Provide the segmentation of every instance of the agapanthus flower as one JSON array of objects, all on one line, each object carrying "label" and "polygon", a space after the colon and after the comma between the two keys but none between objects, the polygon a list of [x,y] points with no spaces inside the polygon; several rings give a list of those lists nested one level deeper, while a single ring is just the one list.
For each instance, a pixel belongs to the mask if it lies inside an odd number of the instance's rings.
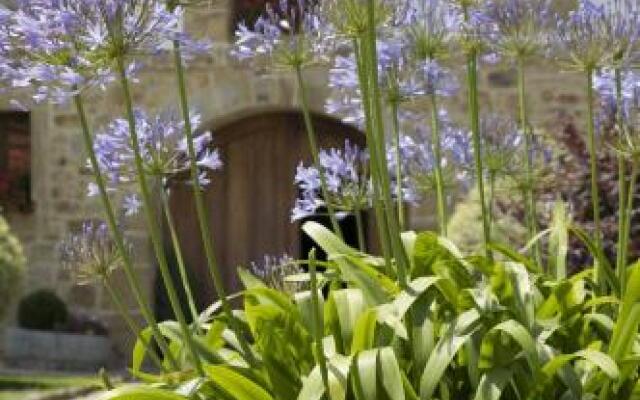
[{"label": "agapanthus flower", "polygon": [[[458,83],[454,75],[442,67],[438,62],[431,60],[416,60],[402,48],[402,42],[393,40],[378,40],[378,72],[380,88],[385,99],[391,104],[397,104],[422,96],[434,94],[438,96],[452,96],[458,91]],[[337,56],[334,60],[334,65],[329,71],[329,86],[333,91],[326,101],[325,109],[329,114],[338,115],[347,123],[363,126],[365,116],[362,107],[362,101],[357,63],[353,53],[348,56]]]},{"label": "agapanthus flower", "polygon": [[581,0],[578,9],[571,12],[566,19],[558,19],[555,40],[559,57],[566,59],[569,64],[575,68],[586,71],[595,69],[606,63],[611,54],[611,45],[608,33],[608,21],[605,6],[599,6],[588,0]]},{"label": "agapanthus flower", "polygon": [[295,260],[286,253],[280,256],[265,255],[262,262],[252,262],[250,270],[253,274],[261,279],[268,287],[288,293],[293,294],[297,292],[301,289],[302,285],[298,283],[287,281],[287,277],[304,272],[295,261]]},{"label": "agapanthus flower", "polygon": [[407,37],[407,43],[418,60],[437,60],[447,56],[451,50],[455,35],[462,25],[463,21],[463,16],[458,8],[451,6],[450,2],[443,0],[414,0],[412,6],[414,10],[409,31]]},{"label": "agapanthus flower", "polygon": [[138,66],[130,56],[142,53],[156,53],[165,49],[167,41],[176,40],[183,44],[186,54],[201,50],[203,44],[189,39],[180,29],[181,8],[177,7],[170,11],[160,2],[152,0],[80,0],[70,1],[48,0],[18,0],[16,11],[3,12],[5,38],[0,39],[0,59],[6,59],[0,72],[17,88],[32,87],[34,92],[33,98],[37,102],[46,100],[61,103],[81,90],[94,85],[103,86],[114,80],[113,69],[118,59],[126,63],[126,73],[132,74]]},{"label": "agapanthus flower", "polygon": [[606,16],[605,28],[610,47],[612,66],[620,67],[626,64],[630,61],[635,61],[633,52],[636,48],[640,34],[640,13],[637,2],[633,3],[629,0],[612,0],[604,4]]},{"label": "agapanthus flower", "polygon": [[[615,124],[618,108],[616,93],[615,73],[610,69],[604,69],[594,76],[593,87],[599,93],[600,107],[603,119],[608,120]],[[637,109],[640,105],[640,76],[632,70],[625,70],[622,74],[621,88],[622,90],[622,117],[628,123],[632,114],[632,110]]]},{"label": "agapanthus flower", "polygon": [[511,119],[492,114],[486,116],[481,119],[481,129],[483,141],[483,147],[485,166],[488,173],[493,175],[514,173],[520,171],[522,167],[520,156],[524,145],[524,136],[516,122]]},{"label": "agapanthus flower", "polygon": [[286,67],[301,67],[324,59],[329,41],[326,22],[322,21],[322,17],[319,11],[319,6],[314,2],[306,0],[281,0],[274,6],[267,2],[265,13],[259,17],[252,27],[248,26],[243,22],[238,25],[235,33],[236,41],[231,54],[241,61],[250,60],[255,63],[264,62],[273,62],[275,66]]},{"label": "agapanthus flower", "polygon": [[485,7],[486,13],[497,28],[497,33],[492,44],[496,51],[512,59],[519,59],[531,57],[542,53],[548,45],[551,25],[554,21],[549,0],[492,0]]},{"label": "agapanthus flower", "polygon": [[313,166],[306,167],[302,162],[297,168],[294,181],[300,192],[300,196],[296,201],[292,213],[292,220],[296,221],[316,214],[329,203],[343,216],[351,212],[369,208],[371,202],[369,166],[368,165],[369,157],[367,152],[347,141],[343,149],[334,148],[327,150],[321,150],[319,155],[320,165],[326,177],[329,199],[321,199],[319,171]]},{"label": "agapanthus flower", "polygon": [[[165,184],[169,181],[187,177],[190,165],[186,140],[184,136],[184,122],[176,113],[169,111],[153,116],[137,108],[134,113],[139,147],[145,173]],[[134,150],[127,119],[118,118],[109,124],[106,129],[96,135],[94,142],[94,147],[100,168],[112,190],[120,185],[126,185],[137,181]],[[208,173],[221,168],[222,164],[218,151],[211,148],[212,136],[209,131],[196,137],[195,143],[201,185],[206,186],[209,182]],[[191,112],[191,126],[198,126],[200,122],[200,115]],[[129,197],[129,214],[140,203]],[[89,187],[89,193],[96,192]]]},{"label": "agapanthus flower", "polygon": [[[322,14],[326,16],[328,20],[334,28],[336,34],[350,39],[359,38],[362,34],[366,32],[368,24],[368,16],[367,9],[368,5],[366,0],[327,0],[321,2]],[[399,11],[405,11],[400,2],[389,0],[374,0],[376,22],[376,28],[391,25],[390,22],[402,21],[403,17]]]},{"label": "agapanthus flower", "polygon": [[[407,196],[411,196],[411,202],[416,203],[423,195],[432,191],[435,187],[435,173],[436,161],[434,145],[431,128],[424,124],[424,117],[412,113],[404,113],[403,120],[408,122],[406,133],[400,136],[401,171],[403,178],[404,191]],[[447,186],[453,186],[457,183],[465,186],[468,182],[469,166],[473,163],[471,140],[468,132],[458,127],[450,120],[446,111],[441,109],[438,116],[439,120],[441,147],[441,167]],[[394,144],[388,146],[387,160],[392,174],[396,167],[396,149]]]},{"label": "agapanthus flower", "polygon": [[[492,175],[512,178],[518,185],[528,185],[534,183],[528,181],[527,172],[525,167],[526,163],[525,140],[524,134],[513,119],[494,114],[490,114],[481,119],[481,128],[483,140],[482,150],[487,174]],[[528,157],[533,162],[534,173],[551,163],[552,157],[551,151],[546,144],[543,137],[536,135],[530,144]]]},{"label": "agapanthus flower", "polygon": [[60,257],[63,267],[69,271],[77,284],[84,285],[106,279],[122,264],[122,256],[111,236],[107,225],[103,222],[88,221],[83,224],[79,232],[73,233],[60,243],[59,248]]},{"label": "agapanthus flower", "polygon": [[[483,55],[489,48],[490,43],[494,42],[498,33],[498,28],[487,12],[486,3],[473,0],[463,0],[452,3],[457,10],[458,14],[462,16],[460,26],[455,30],[457,43],[464,52],[474,52],[479,55]],[[492,57],[486,60],[490,60],[496,57],[495,53],[490,53]]]}]

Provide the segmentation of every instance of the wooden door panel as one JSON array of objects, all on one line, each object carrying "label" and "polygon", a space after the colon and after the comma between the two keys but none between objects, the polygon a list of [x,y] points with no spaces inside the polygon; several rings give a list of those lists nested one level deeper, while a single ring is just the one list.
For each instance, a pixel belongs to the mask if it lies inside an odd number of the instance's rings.
[{"label": "wooden door panel", "polygon": [[[235,268],[248,265],[253,261],[260,262],[265,254],[279,255],[285,252],[299,258],[300,238],[301,234],[299,224],[290,222],[290,211],[297,194],[293,182],[296,167],[302,159],[307,165],[311,159],[302,117],[298,111],[269,110],[224,122],[220,125],[212,127],[215,146],[220,152],[224,165],[223,170],[212,174],[212,183],[206,190],[205,197],[215,242],[216,256],[222,271],[228,294],[239,289]],[[216,296],[210,279],[193,202],[193,195],[189,187],[182,185],[171,188],[171,206],[182,243],[186,266],[192,271],[194,286],[201,306],[210,304]],[[365,137],[354,128],[326,116],[314,116],[314,122],[321,147],[341,147],[346,139],[363,146]]]}]

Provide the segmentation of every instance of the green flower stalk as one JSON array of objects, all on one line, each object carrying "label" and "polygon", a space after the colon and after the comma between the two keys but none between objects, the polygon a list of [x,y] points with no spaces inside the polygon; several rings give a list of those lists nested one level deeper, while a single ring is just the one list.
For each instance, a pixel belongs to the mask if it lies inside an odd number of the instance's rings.
[{"label": "green flower stalk", "polygon": [[474,49],[470,49],[467,55],[467,74],[468,96],[469,114],[471,130],[472,134],[476,184],[478,190],[481,209],[483,229],[483,239],[485,254],[488,258],[493,258],[489,246],[491,239],[490,223],[485,196],[484,173],[480,126],[478,98],[477,69],[477,51]]},{"label": "green flower stalk", "polygon": [[199,319],[199,315],[191,287],[183,256],[180,240],[177,234],[173,217],[171,212],[168,195],[164,189],[160,188],[158,191],[161,199],[161,207],[164,212],[165,217],[169,231],[172,245],[174,250],[182,285],[184,290],[194,326],[195,332],[199,331],[198,321]]},{"label": "green flower stalk", "polygon": [[151,329],[153,336],[164,355],[173,369],[177,371],[179,368],[177,361],[169,349],[167,342],[160,330],[149,305],[144,297],[138,274],[134,267],[130,255],[126,248],[122,234],[119,229],[112,203],[108,195],[104,178],[101,172],[95,151],[82,97],[80,94],[74,96],[74,103],[80,120],[85,148],[88,154],[94,177],[100,196],[106,216],[109,229],[119,252],[121,254],[123,267],[128,283],[145,321]]},{"label": "green flower stalk", "polygon": [[173,283],[162,241],[160,228],[155,214],[153,201],[142,159],[131,94],[125,64],[122,57],[117,57],[117,70],[124,98],[126,116],[128,121],[132,147],[134,154],[134,159],[137,176],[147,222],[152,243],[163,282],[168,295],[172,310],[178,322],[182,334],[198,375],[205,376],[200,356],[196,349],[193,335],[185,319],[174,283]]},{"label": "green flower stalk", "polygon": [[[618,231],[618,244],[616,266],[621,289],[624,293],[626,286],[627,257],[629,236],[629,227],[627,226],[630,222],[628,216],[632,209],[633,204],[627,204],[626,183],[626,162],[623,152],[617,153],[618,165],[618,189],[619,201],[618,208],[619,212]],[[619,67],[614,70],[616,108],[616,121],[619,132],[619,142],[622,144],[625,127],[623,111],[622,86],[622,72]],[[635,178],[633,172],[631,177],[629,193],[633,193],[633,187]],[[637,163],[634,158],[633,167],[633,171],[636,172]],[[628,197],[633,200],[633,195]]]},{"label": "green flower stalk", "polygon": [[[587,122],[587,142],[590,160],[591,186],[591,194],[593,215],[594,227],[594,239],[596,247],[602,250],[601,231],[600,204],[598,182],[598,160],[596,150],[594,110],[593,74],[594,68],[587,68],[585,73],[586,79]],[[598,284],[602,285],[604,278],[604,274],[600,267],[596,266],[595,275],[595,279]]]},{"label": "green flower stalk", "polygon": [[449,3],[438,1],[424,1],[417,11],[418,15],[417,21],[409,32],[409,38],[416,60],[425,71],[429,88],[428,95],[430,106],[430,118],[432,141],[432,148],[434,159],[434,172],[436,196],[436,205],[440,234],[446,237],[448,220],[447,214],[445,181],[442,167],[443,163],[442,144],[438,97],[453,95],[457,90],[457,82],[451,77],[439,66],[439,62],[448,57],[456,28],[457,12]]},{"label": "green flower stalk", "polygon": [[406,223],[405,210],[403,198],[403,191],[402,184],[403,180],[401,151],[400,144],[400,131],[399,108],[399,101],[395,99],[391,101],[391,105],[393,122],[393,140],[395,163],[396,196],[396,206],[398,215],[399,229],[404,232]]},{"label": "green flower stalk", "polygon": [[[386,156],[384,126],[377,66],[378,62],[376,40],[376,0],[367,0],[367,29],[364,39],[366,57],[364,58],[368,73],[367,79],[371,88],[368,99],[362,98],[366,108],[370,103],[374,142],[368,145],[372,156],[372,163],[379,169],[378,182],[381,186],[382,198],[389,231],[392,253],[396,262],[397,274],[401,287],[406,287],[409,267],[406,253],[401,238],[401,234],[398,221],[395,214],[390,191],[390,181]],[[376,158],[374,159],[372,148],[375,147]]]},{"label": "green flower stalk", "polygon": [[242,348],[245,357],[250,365],[254,366],[258,364],[252,350],[234,316],[227,295],[214,251],[214,239],[209,224],[209,218],[207,209],[205,205],[204,198],[200,181],[193,132],[190,117],[183,62],[179,43],[175,40],[173,44],[174,60],[178,84],[180,102],[184,123],[184,128],[190,164],[190,170],[197,216],[208,267],[217,294],[221,302],[223,311]]},{"label": "green flower stalk", "polygon": [[[380,171],[379,167],[377,150],[375,146],[369,145],[369,150],[371,159],[370,166],[372,178],[374,183],[373,188],[374,199],[373,200],[374,209],[376,216],[376,223],[383,254],[388,271],[386,272],[391,272],[391,239],[381,194],[380,185],[375,183],[379,182],[379,177]],[[375,144],[371,114],[371,109],[368,101],[369,97],[369,88],[364,51],[365,45],[361,39],[354,39],[354,47],[355,55],[358,66],[358,73],[362,95],[365,118],[365,132],[368,144]]]},{"label": "green flower stalk", "polygon": [[[301,63],[296,63],[293,67],[295,71],[298,86],[300,93],[301,107],[304,119],[309,144],[314,166],[318,171],[320,182],[321,191],[324,199],[329,199],[329,194],[327,181],[325,172],[320,166],[319,149],[317,137],[310,112],[310,108],[307,91],[303,76]],[[342,237],[341,229],[333,206],[329,200],[325,202],[333,230],[340,237]]]},{"label": "green flower stalk", "polygon": [[438,112],[437,97],[435,93],[430,94],[431,104],[431,129],[433,140],[433,149],[435,161],[434,166],[437,206],[437,210],[440,230],[440,234],[445,237],[447,236],[447,226],[448,222],[446,200],[445,186],[442,168],[442,147],[440,131],[440,124]]},{"label": "green flower stalk", "polygon": [[[526,100],[525,87],[525,57],[519,56],[517,62],[518,88],[520,128],[524,136],[525,166],[525,174],[526,182],[524,189],[526,224],[528,231],[528,240],[532,240],[537,234],[536,201],[535,202],[534,188],[533,155],[532,151],[533,141],[533,131],[529,124]],[[532,248],[533,256],[540,265],[541,259],[541,250],[537,241]]]}]

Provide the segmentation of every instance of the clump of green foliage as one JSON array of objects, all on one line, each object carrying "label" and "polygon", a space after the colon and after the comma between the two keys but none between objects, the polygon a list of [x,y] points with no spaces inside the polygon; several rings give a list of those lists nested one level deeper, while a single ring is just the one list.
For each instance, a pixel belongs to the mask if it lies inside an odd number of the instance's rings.
[{"label": "clump of green foliage", "polygon": [[18,239],[11,232],[7,223],[4,218],[0,217],[0,296],[4,299],[0,304],[0,321],[5,318],[14,299],[18,296],[25,271],[26,260],[22,248]]},{"label": "clump of green foliage", "polygon": [[[165,331],[184,374],[177,385],[173,375],[149,374],[141,370],[145,352],[140,341],[136,347],[132,372],[154,387],[115,389],[109,399],[125,399],[143,393],[156,393],[152,399],[182,399],[186,389],[194,398],[273,399],[543,399],[636,399],[640,391],[636,373],[640,360],[634,356],[639,335],[640,263],[631,266],[625,295],[599,295],[592,268],[570,277],[562,267],[545,272],[537,263],[507,248],[499,249],[505,261],[492,261],[482,256],[465,257],[451,241],[430,232],[404,234],[404,242],[411,266],[409,281],[405,286],[397,278],[394,270],[384,272],[384,260],[348,247],[330,231],[315,223],[307,223],[304,229],[329,256],[330,262],[317,262],[326,269],[316,273],[313,253],[309,260],[310,272],[296,275],[289,279],[308,282],[311,289],[290,294],[271,288],[249,273],[242,271],[244,307],[235,312],[256,363],[252,363],[229,328],[230,323],[215,305],[201,316],[200,324],[207,329],[198,339],[209,344],[198,349],[206,375],[204,382],[194,373],[183,340],[172,332],[172,323],[165,323]],[[560,244],[572,229],[567,225],[551,234]],[[556,262],[567,256],[562,245],[554,246]]]},{"label": "clump of green foliage", "polygon": [[33,292],[24,297],[19,304],[18,309],[18,323],[21,328],[37,330],[51,331],[61,327],[68,321],[68,312],[66,304],[54,292],[44,289]]}]

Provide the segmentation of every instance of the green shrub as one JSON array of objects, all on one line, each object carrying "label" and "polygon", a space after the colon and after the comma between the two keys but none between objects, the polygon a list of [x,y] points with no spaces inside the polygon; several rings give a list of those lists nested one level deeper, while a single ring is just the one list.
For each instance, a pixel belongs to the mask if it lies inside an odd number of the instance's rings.
[{"label": "green shrub", "polygon": [[0,303],[0,321],[5,318],[11,304],[17,296],[19,292],[24,274],[26,260],[25,259],[22,248],[17,238],[10,232],[9,227],[4,218],[0,217],[0,296],[3,300]]},{"label": "green shrub", "polygon": [[[201,315],[209,329],[199,340],[210,340],[208,349],[202,351],[205,379],[213,384],[199,386],[197,398],[224,398],[269,400],[450,399],[506,400],[517,399],[638,399],[637,373],[640,362],[637,351],[640,289],[640,262],[629,267],[629,282],[622,296],[617,288],[608,295],[599,295],[592,268],[570,277],[558,271],[546,273],[537,263],[505,247],[502,261],[493,261],[482,256],[467,257],[450,241],[431,232],[407,232],[403,237],[410,263],[409,282],[402,284],[394,275],[381,272],[383,261],[349,247],[326,228],[309,222],[302,228],[329,257],[325,272],[295,276],[299,280],[310,279],[310,289],[291,294],[274,289],[242,270],[244,308],[237,311],[252,353],[260,362],[253,365],[229,330],[229,322],[216,306]],[[142,371],[141,344],[139,340],[131,372],[151,385],[114,390],[104,398],[187,399],[175,393],[193,381],[186,378],[177,385],[165,375],[151,375]],[[185,350],[185,343],[179,335],[170,335],[171,348]],[[185,357],[177,369],[189,371],[193,366]],[[561,246],[556,246],[553,258],[567,257]]]},{"label": "green shrub", "polygon": [[54,293],[48,290],[40,290],[30,294],[20,301],[18,312],[18,323],[21,328],[39,330],[53,330],[62,326],[67,322],[68,316],[67,308],[64,302]]}]

